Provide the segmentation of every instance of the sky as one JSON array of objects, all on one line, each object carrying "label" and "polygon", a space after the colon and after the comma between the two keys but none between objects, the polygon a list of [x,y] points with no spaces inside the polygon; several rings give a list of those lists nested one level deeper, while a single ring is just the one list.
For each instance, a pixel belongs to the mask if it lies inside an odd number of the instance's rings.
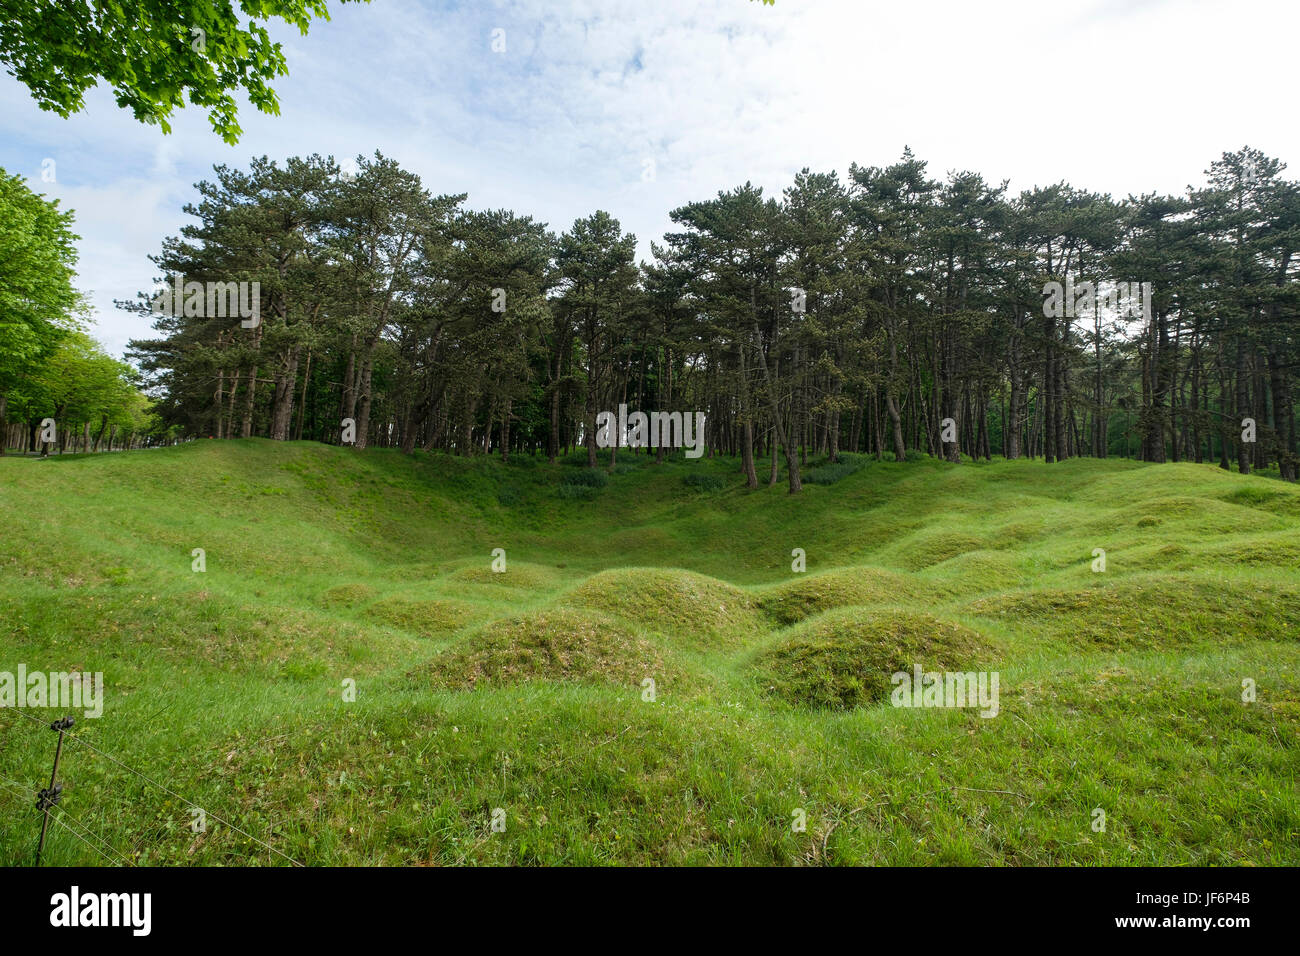
[{"label": "sky", "polygon": [[777,197],[801,168],[846,174],[850,163],[886,166],[909,146],[935,177],[970,169],[1017,191],[1060,181],[1119,197],[1146,192],[1182,193],[1221,153],[1250,145],[1296,168],[1300,155],[1293,73],[1300,3],[1288,0],[778,0],[774,7],[743,0],[387,0],[341,5],[331,0],[331,21],[314,22],[307,37],[277,22],[270,32],[283,43],[290,73],[275,83],[281,115],[263,115],[241,100],[242,140],[232,148],[211,131],[205,111],[190,107],[175,115],[170,136],[134,120],[102,85],[87,95],[85,111],[65,119],[38,109],[24,85],[0,74],[0,166],[76,213],[79,285],[93,307],[94,335],[119,358],[130,338],[149,336],[151,319],[117,310],[112,303],[153,287],[157,274],[147,257],[189,220],[181,210],[216,163],[245,167],[253,156],[385,154],[420,175],[432,193],[469,193],[469,208],[509,208],[563,230],[595,209],[605,209],[636,235],[641,259],[670,226],[669,210],[750,181]]}]

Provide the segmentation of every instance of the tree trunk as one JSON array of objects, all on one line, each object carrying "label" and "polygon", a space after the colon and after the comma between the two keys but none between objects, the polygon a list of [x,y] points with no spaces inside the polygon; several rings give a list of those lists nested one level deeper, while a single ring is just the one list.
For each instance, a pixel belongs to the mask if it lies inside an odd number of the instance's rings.
[{"label": "tree trunk", "polygon": [[274,387],[271,439],[278,441],[289,441],[296,388],[300,350],[300,346],[296,344],[289,349],[284,365],[277,371]]},{"label": "tree trunk", "polygon": [[[1234,428],[1242,429],[1241,420],[1252,416],[1250,408],[1248,367],[1244,342],[1239,338],[1236,344],[1236,374],[1235,393],[1238,420]],[[1238,469],[1241,474],[1250,474],[1252,468],[1253,450],[1246,442],[1238,441],[1237,446]]]},{"label": "tree trunk", "polygon": [[503,462],[508,462],[510,442],[510,423],[512,411],[512,401],[507,399],[505,403],[503,412],[501,417],[500,432],[501,458]]},{"label": "tree trunk", "polygon": [[781,417],[778,400],[769,370],[763,346],[761,333],[756,315],[753,321],[753,331],[755,338],[755,347],[759,358],[770,410],[773,418],[777,439],[784,451],[788,470],[789,494],[795,494],[801,491],[802,486],[796,449],[792,449],[787,439],[786,429]]},{"label": "tree trunk", "polygon": [[364,450],[368,443],[369,424],[372,406],[372,396],[371,392],[374,348],[377,343],[377,338],[368,341],[361,367],[358,389],[358,408],[356,416],[356,439],[354,447],[358,450]]},{"label": "tree trunk", "polygon": [[246,439],[251,437],[253,416],[258,378],[258,369],[255,364],[251,369],[243,409],[241,428],[241,437]]}]

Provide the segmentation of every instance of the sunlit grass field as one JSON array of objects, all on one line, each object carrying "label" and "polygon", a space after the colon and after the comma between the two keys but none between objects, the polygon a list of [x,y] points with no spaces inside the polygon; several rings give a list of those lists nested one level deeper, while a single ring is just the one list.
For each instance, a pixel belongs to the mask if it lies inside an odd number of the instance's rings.
[{"label": "sunlit grass field", "polygon": [[[672,864],[1275,865],[1300,862],[1300,490],[1266,476],[1237,476],[1207,465],[1078,460],[1063,463],[817,462],[801,497],[777,487],[748,491],[734,459],[664,462],[624,452],[606,482],[585,473],[585,454],[551,467],[544,459],[487,460],[251,440],[49,460],[0,458],[0,670],[104,672],[104,716],[77,720],[58,774],[65,790],[45,850],[46,864]],[[34,792],[48,785],[56,734],[12,711],[0,709],[0,864],[31,863],[40,826]],[[999,710],[892,708],[889,674],[919,664],[928,669],[998,672]],[[206,832],[194,833],[190,802],[206,810]],[[794,548],[806,553],[806,572],[792,571]],[[26,710],[46,723],[65,711]]]}]

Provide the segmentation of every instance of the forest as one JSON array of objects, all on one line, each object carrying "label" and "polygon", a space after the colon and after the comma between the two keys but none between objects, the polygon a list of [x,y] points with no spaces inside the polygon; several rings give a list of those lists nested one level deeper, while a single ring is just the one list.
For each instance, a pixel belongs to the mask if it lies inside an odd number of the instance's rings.
[{"label": "forest", "polygon": [[[971,171],[935,178],[909,150],[888,167],[850,165],[847,176],[802,170],[777,200],[749,183],[671,211],[674,229],[652,245],[653,262],[636,263],[636,240],[605,210],[580,219],[562,233],[513,210],[470,211],[464,194],[432,194],[416,175],[378,153],[344,173],[332,158],[257,159],[246,172],[220,165],[185,212],[196,219],[152,257],[161,279],[260,283],[262,321],[252,330],[225,316],[156,315],[157,337],[130,344],[167,422],[189,437],[341,440],[344,419],[354,423],[355,444],[475,454],[560,454],[584,446],[596,465],[596,412],[619,404],[705,412],[709,453],[736,456],[751,488],[784,472],[794,493],[808,455],[840,455],[1042,458],[1127,456],[1147,461],[1211,461],[1246,472],[1269,468],[1295,481],[1297,450],[1292,384],[1300,286],[1300,190],[1279,161],[1247,148],[1220,156],[1186,196],[1132,195],[1120,200],[1060,183],[1015,194]],[[1141,282],[1144,309],[1135,311],[1114,292]],[[1061,282],[1090,294],[1061,310]],[[121,307],[149,310],[149,293]]]}]

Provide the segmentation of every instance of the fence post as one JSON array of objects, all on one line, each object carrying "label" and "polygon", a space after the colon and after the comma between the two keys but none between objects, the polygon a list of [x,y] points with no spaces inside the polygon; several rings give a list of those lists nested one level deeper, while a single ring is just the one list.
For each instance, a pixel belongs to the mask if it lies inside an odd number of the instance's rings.
[{"label": "fence post", "polygon": [[65,731],[74,724],[74,719],[68,715],[50,724],[50,729],[58,731],[58,739],[49,789],[40,790],[37,795],[37,808],[43,812],[43,819],[37,851],[35,865],[39,868],[48,825],[50,808],[58,804],[63,786],[56,781]]}]

